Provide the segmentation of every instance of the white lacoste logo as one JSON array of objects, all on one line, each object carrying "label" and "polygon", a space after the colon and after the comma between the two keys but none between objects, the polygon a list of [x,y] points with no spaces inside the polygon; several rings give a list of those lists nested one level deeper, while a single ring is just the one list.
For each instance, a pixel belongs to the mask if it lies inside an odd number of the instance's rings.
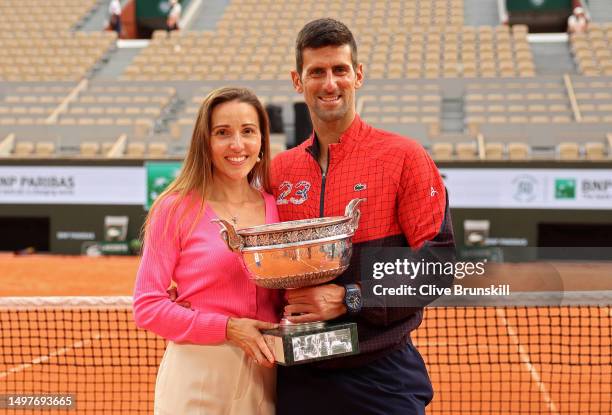
[{"label": "white lacoste logo", "polygon": [[433,197],[438,194],[438,191],[432,186],[431,188],[430,197]]},{"label": "white lacoste logo", "polygon": [[364,183],[359,183],[354,185],[354,191],[362,191],[366,189],[367,189],[367,185]]}]

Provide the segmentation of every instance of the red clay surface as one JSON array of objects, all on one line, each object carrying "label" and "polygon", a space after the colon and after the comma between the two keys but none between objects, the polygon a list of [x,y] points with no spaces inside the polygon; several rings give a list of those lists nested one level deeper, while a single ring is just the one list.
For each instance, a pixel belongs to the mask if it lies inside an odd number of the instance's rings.
[{"label": "red clay surface", "polygon": [[64,256],[54,255],[37,255],[15,256],[11,254],[0,254],[0,296],[105,296],[132,295],[139,259],[131,256],[97,257]]}]

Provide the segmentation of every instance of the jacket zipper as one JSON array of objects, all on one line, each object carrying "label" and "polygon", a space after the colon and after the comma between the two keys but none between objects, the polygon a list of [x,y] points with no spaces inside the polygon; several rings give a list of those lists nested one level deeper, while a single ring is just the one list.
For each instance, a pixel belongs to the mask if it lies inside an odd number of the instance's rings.
[{"label": "jacket zipper", "polygon": [[324,198],[325,192],[326,178],[329,167],[329,164],[330,154],[328,149],[328,154],[327,165],[325,170],[325,172],[321,166],[322,178],[321,190],[320,201],[320,217],[324,217]]},{"label": "jacket zipper", "polygon": [[[329,170],[330,155],[329,146],[328,148],[328,155],[327,162],[325,171],[318,162],[318,158],[313,151],[309,148],[306,150],[313,158],[315,162],[319,167],[321,171],[322,177],[321,182],[320,209],[320,217],[324,217],[324,199],[326,179],[328,168]],[[316,141],[316,135],[315,138]]]}]

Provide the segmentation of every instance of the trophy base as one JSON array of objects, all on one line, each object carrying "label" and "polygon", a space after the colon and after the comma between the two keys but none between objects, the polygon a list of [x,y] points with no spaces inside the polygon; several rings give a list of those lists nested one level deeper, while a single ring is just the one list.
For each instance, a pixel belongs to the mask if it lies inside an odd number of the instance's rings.
[{"label": "trophy base", "polygon": [[356,323],[350,323],[328,324],[324,322],[313,322],[315,323],[292,324],[283,324],[277,329],[263,331],[264,339],[274,354],[277,364],[288,366],[318,361],[338,357],[351,355],[359,353],[359,349]]}]

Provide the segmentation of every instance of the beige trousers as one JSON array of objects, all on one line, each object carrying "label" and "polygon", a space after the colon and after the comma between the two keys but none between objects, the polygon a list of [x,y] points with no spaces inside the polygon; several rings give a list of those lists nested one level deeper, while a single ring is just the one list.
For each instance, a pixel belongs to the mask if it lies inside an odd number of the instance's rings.
[{"label": "beige trousers", "polygon": [[211,346],[173,343],[169,342],[159,368],[155,390],[154,415],[274,415],[275,407],[276,368],[268,369],[255,364],[240,348],[227,343]]}]

